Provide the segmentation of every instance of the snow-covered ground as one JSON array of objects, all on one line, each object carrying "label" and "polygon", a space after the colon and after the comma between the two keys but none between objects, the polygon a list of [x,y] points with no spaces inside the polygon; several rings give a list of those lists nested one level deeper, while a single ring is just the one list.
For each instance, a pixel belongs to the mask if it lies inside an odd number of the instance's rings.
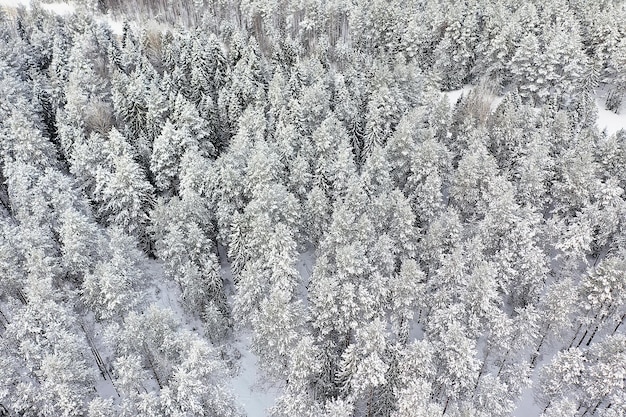
[{"label": "snow-covered ground", "polygon": [[458,101],[461,96],[465,96],[466,97],[474,88],[474,86],[468,85],[460,89],[442,93],[447,97],[451,107],[454,107]]},{"label": "snow-covered ground", "polygon": [[622,129],[626,130],[626,97],[617,114],[606,109],[605,105],[607,93],[604,91],[598,91],[595,99],[598,110],[598,116],[597,125],[600,130],[606,130],[607,134],[612,134]]},{"label": "snow-covered ground", "polygon": [[114,34],[118,35],[122,35],[123,31],[123,22],[119,21],[114,18],[109,14],[107,14],[103,19],[108,25],[113,33]]},{"label": "snow-covered ground", "polygon": [[513,414],[514,417],[528,417],[539,416],[542,411],[540,407],[536,404],[534,399],[533,390],[532,386],[525,389],[522,393],[521,397]]},{"label": "snow-covered ground", "polygon": [[252,337],[249,331],[242,331],[236,337],[235,348],[240,352],[241,356],[238,362],[238,369],[235,375],[230,381],[230,387],[235,397],[236,402],[245,412],[248,417],[264,417],[268,416],[268,409],[274,405],[276,399],[282,392],[282,388],[280,385],[271,383],[263,377],[263,373],[258,367],[257,357],[251,350],[251,341]]},{"label": "snow-covered ground", "polygon": [[[626,130],[626,97],[619,111],[617,114],[605,108],[605,105],[607,92],[601,89],[596,92],[595,100],[598,112],[598,119],[596,124],[600,131],[604,130],[610,135],[617,132],[622,129]],[[466,96],[476,87],[468,85],[460,89],[442,93],[448,98],[450,106],[454,106],[462,95]],[[491,111],[495,110],[502,101],[504,96],[491,96]]]},{"label": "snow-covered ground", "polygon": [[54,3],[41,3],[41,7],[46,10],[60,15],[72,14],[75,10],[75,5],[71,3],[61,2],[56,2]]}]

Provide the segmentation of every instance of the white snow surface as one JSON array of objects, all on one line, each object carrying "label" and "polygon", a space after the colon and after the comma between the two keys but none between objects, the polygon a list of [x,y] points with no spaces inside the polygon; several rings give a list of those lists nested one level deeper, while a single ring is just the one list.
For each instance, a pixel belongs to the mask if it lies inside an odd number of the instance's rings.
[{"label": "white snow surface", "polygon": [[607,93],[606,91],[599,90],[595,98],[596,105],[598,109],[598,116],[597,125],[600,131],[605,130],[610,135],[617,132],[622,129],[626,130],[626,97],[624,97],[624,101],[619,109],[618,113],[615,113],[606,109],[605,105]]},{"label": "white snow surface", "polygon": [[112,14],[106,14],[102,20],[107,23],[111,30],[115,35],[121,36],[123,32],[123,22],[118,20],[116,20],[110,15]]},{"label": "white snow surface", "polygon": [[55,13],[59,15],[65,15],[69,14],[74,13],[75,9],[75,5],[71,3],[59,2],[53,3],[42,3],[41,6],[44,9],[50,12]]},{"label": "white snow surface", "polygon": [[308,287],[314,266],[315,262],[315,255],[314,248],[309,248],[306,252],[301,253],[298,261],[296,267],[300,275],[300,285],[298,289],[298,296],[303,304],[303,306],[308,307]]},{"label": "white snow surface", "polygon": [[252,336],[250,330],[243,330],[236,336],[235,347],[240,353],[241,357],[238,362],[239,369],[229,383],[236,402],[245,412],[248,417],[265,417],[269,415],[269,408],[273,406],[277,397],[281,395],[282,391],[282,386],[278,383],[273,383],[264,377],[263,373],[258,366],[258,358],[251,350],[251,342]]},{"label": "white snow surface", "polygon": [[513,413],[513,417],[530,417],[539,416],[542,411],[540,407],[535,403],[533,395],[533,386],[527,388],[523,391],[520,399],[517,404],[517,406]]},{"label": "white snow surface", "polygon": [[454,107],[461,96],[466,96],[473,90],[474,86],[468,85],[460,89],[442,93],[448,98],[451,107]]}]

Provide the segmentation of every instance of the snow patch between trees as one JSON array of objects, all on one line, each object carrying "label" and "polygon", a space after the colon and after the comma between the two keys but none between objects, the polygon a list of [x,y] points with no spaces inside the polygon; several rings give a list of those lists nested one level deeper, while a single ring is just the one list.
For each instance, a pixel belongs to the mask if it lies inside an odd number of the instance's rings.
[{"label": "snow patch between trees", "polygon": [[[626,104],[621,105],[618,114],[606,109],[604,103],[606,102],[607,92],[599,88],[594,99],[597,107],[598,117],[596,124],[600,131],[604,131],[609,135],[613,134],[623,129],[626,129]],[[442,93],[447,97],[451,107],[455,106],[461,96],[467,97],[476,86],[467,85],[460,89]],[[491,101],[491,110],[493,111],[497,108],[504,98],[504,96],[491,95],[493,96],[486,97]]]},{"label": "snow patch between trees", "polygon": [[241,355],[238,364],[237,374],[230,381],[230,387],[235,397],[236,403],[244,409],[247,417],[265,417],[269,415],[268,409],[274,405],[275,399],[281,395],[282,391],[282,387],[272,384],[262,377],[262,372],[258,366],[258,360],[256,356],[251,350],[251,342],[252,336],[249,331],[242,331],[236,338],[234,346]]},{"label": "snow patch between trees", "polygon": [[598,115],[597,126],[600,131],[606,131],[606,133],[610,135],[626,128],[626,104],[622,104],[617,114],[605,108],[604,104],[606,101],[607,92],[599,91],[595,98],[595,102],[598,109]]}]

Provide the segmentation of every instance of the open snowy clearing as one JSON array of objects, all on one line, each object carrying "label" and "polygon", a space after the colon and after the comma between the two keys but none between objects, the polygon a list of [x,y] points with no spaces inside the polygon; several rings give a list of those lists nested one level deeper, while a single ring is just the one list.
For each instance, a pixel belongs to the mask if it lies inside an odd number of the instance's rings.
[{"label": "open snowy clearing", "polygon": [[598,110],[598,116],[597,125],[600,131],[604,130],[609,134],[617,133],[620,130],[626,129],[626,104],[623,103],[620,108],[618,113],[615,113],[605,108],[604,104],[606,101],[606,92],[598,92],[595,99]]},{"label": "open snowy clearing", "polygon": [[235,397],[237,403],[245,412],[248,417],[265,417],[269,415],[268,409],[273,406],[276,399],[282,394],[282,386],[270,383],[263,378],[263,374],[258,367],[258,358],[251,350],[251,335],[249,331],[243,331],[236,336],[236,340],[234,346],[241,355],[237,365],[236,373],[230,381],[230,387]]},{"label": "open snowy clearing", "polygon": [[[610,135],[626,128],[626,104],[622,104],[618,113],[613,112],[605,108],[606,97],[607,92],[599,88],[596,94],[595,101],[597,108],[598,115],[597,126],[600,131],[604,131]],[[461,96],[467,96],[476,86],[467,85],[461,89],[451,91],[442,93],[448,98],[451,107],[455,105]],[[492,95],[488,97],[491,102],[491,110],[494,111],[505,97]]]}]

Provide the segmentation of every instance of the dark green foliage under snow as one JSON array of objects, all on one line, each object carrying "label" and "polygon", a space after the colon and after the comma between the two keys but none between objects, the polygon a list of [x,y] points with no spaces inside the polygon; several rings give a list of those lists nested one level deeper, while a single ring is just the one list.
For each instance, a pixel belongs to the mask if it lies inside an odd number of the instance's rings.
[{"label": "dark green foliage under snow", "polygon": [[[626,414],[626,132],[607,134],[596,129],[596,89],[608,92],[607,108],[619,112],[626,85],[626,11],[624,1],[555,0],[551,1],[251,1],[139,2],[143,22],[129,21],[117,36],[96,11],[127,10],[125,1],[80,2],[76,13],[60,18],[38,7],[0,14],[0,416],[238,416],[238,399],[226,390],[234,336],[242,328],[251,329],[253,350],[264,373],[284,386],[271,416],[462,417],[511,416],[522,397],[535,397],[534,415],[619,417]],[[469,84],[479,85],[451,108],[442,92]],[[302,254],[316,258],[313,272],[297,268]],[[495,109],[492,95],[505,95]]]}]

